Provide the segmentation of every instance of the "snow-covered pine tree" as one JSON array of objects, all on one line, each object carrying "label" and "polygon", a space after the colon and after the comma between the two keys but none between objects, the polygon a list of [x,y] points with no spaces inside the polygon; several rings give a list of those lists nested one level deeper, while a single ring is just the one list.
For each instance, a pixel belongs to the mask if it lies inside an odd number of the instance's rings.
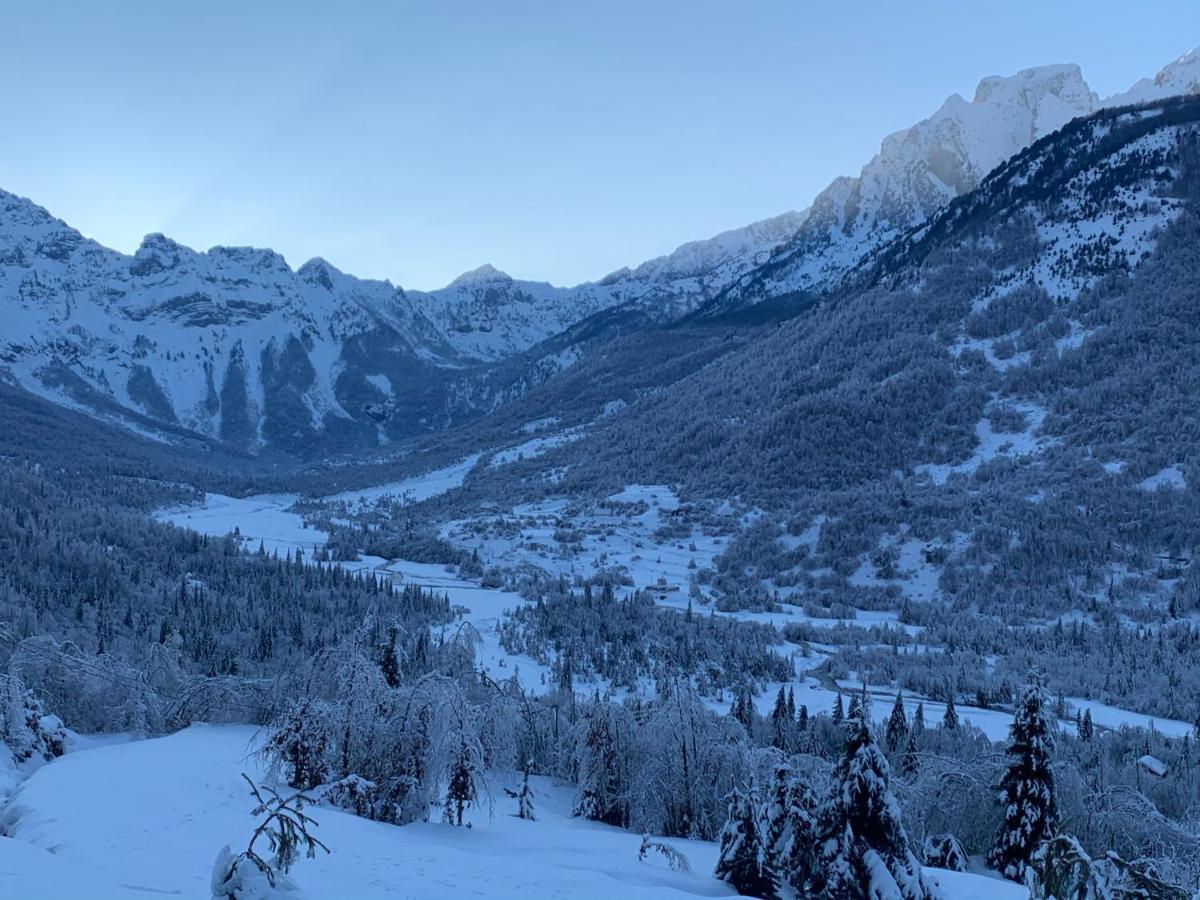
[{"label": "snow-covered pine tree", "polygon": [[[246,849],[235,855],[227,844],[219,851],[212,874],[211,887],[213,900],[252,900],[273,895],[276,888],[291,893],[297,888],[287,876],[302,850],[307,858],[314,858],[318,849],[329,852],[328,847],[311,833],[318,824],[303,811],[311,801],[301,793],[285,798],[269,787],[261,789],[243,773],[256,804],[250,815],[264,817],[252,833]],[[266,844],[266,851],[259,844],[260,840]]]},{"label": "snow-covered pine tree", "polygon": [[774,769],[770,786],[761,811],[760,831],[763,837],[767,866],[777,884],[783,880],[783,858],[786,854],[789,796],[793,775],[790,765],[781,762]]},{"label": "snow-covered pine tree", "polygon": [[902,824],[900,809],[889,788],[889,768],[886,758],[876,744],[865,716],[861,714],[849,722],[849,734],[846,752],[835,769],[830,794],[818,815],[819,857],[808,890],[810,894],[833,900],[929,900],[938,896],[934,886],[925,879],[918,861],[912,851]]},{"label": "snow-covered pine tree", "polygon": [[967,871],[969,864],[969,859],[959,840],[953,834],[944,834],[936,837],[931,835],[927,837],[923,849],[923,862],[926,866],[945,869],[952,871]]},{"label": "snow-covered pine tree", "polygon": [[787,781],[784,825],[781,835],[769,848],[772,867],[781,881],[791,886],[798,896],[802,896],[813,876],[816,844],[816,820],[817,798],[807,782],[798,775],[792,774]]},{"label": "snow-covered pine tree", "polygon": [[505,791],[508,796],[517,800],[517,808],[516,817],[525,820],[534,821],[536,818],[533,799],[534,793],[529,782],[532,766],[532,760],[524,766],[521,788],[515,791],[506,788]]},{"label": "snow-covered pine tree", "polygon": [[910,728],[910,732],[913,736],[918,737],[925,731],[925,719],[923,702],[918,702]]},{"label": "snow-covered pine tree", "polygon": [[1022,881],[1032,856],[1042,842],[1053,836],[1058,820],[1055,782],[1051,768],[1051,755],[1053,751],[1053,733],[1046,709],[1046,696],[1036,676],[1023,690],[1010,731],[1010,742],[1007,752],[1011,762],[1000,783],[999,802],[1004,813],[1004,821],[988,858],[989,864],[1008,879]]},{"label": "snow-covered pine tree", "polygon": [[716,878],[729,884],[741,895],[771,900],[777,896],[777,888],[769,868],[766,850],[759,827],[759,817],[753,794],[735,790],[731,792],[726,823],[720,837],[720,854],[714,872]]},{"label": "snow-covered pine tree", "polygon": [[1059,835],[1041,844],[1029,862],[1029,876],[1026,880],[1030,890],[1030,900],[1110,900],[1113,896],[1103,870],[1097,867],[1075,838],[1068,835]]},{"label": "snow-covered pine tree", "polygon": [[843,708],[841,693],[839,691],[832,712],[832,720],[835,725],[842,723],[845,716]]},{"label": "snow-covered pine tree", "polygon": [[908,739],[909,729],[901,693],[897,693],[893,707],[886,726],[885,735],[885,746],[888,754],[894,754],[904,749]]},{"label": "snow-covered pine tree", "polygon": [[36,756],[49,760],[62,755],[66,749],[66,729],[56,715],[46,715],[41,702],[33,692],[25,687],[24,682],[14,668],[6,676],[0,676],[0,746],[7,745],[17,763],[21,763]]},{"label": "snow-covered pine tree", "polygon": [[941,725],[943,729],[950,730],[956,730],[959,724],[959,718],[955,706],[954,697],[952,692],[948,692],[948,697],[943,718]]},{"label": "snow-covered pine tree", "polygon": [[852,722],[861,716],[862,710],[862,705],[859,693],[852,693],[848,704],[845,717],[847,722]]}]

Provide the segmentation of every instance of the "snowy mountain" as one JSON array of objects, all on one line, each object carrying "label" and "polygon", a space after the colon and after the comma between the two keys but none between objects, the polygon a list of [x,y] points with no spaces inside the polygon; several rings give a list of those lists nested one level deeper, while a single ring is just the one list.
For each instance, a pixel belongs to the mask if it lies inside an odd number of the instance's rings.
[{"label": "snowy mountain", "polygon": [[1075,66],[1049,66],[982,80],[971,102],[953,95],[932,117],[889,137],[857,178],[838,178],[803,212],[792,212],[683,246],[668,255],[572,288],[515,279],[487,264],[435,292],[407,292],[387,282],[357,279],[316,258],[294,271],[271,250],[223,247],[197,252],[155,233],[130,257],[102,247],[29,201],[0,191],[0,299],[7,313],[0,335],[0,377],[52,400],[154,435],[181,428],[255,452],[269,448],[302,454],[365,448],[451,425],[495,408],[559,371],[616,333],[670,323],[700,309],[703,316],[725,312],[775,296],[829,289],[879,249],[973,188],[997,165],[1072,119],[1096,109],[1196,90],[1200,82],[1200,54],[1190,53],[1124,94],[1100,102]]},{"label": "snowy mountain", "polygon": [[1077,65],[1057,65],[1026,69],[1010,77],[983,78],[970,102],[955,93],[934,114],[916,125],[885,138],[877,155],[865,165],[857,178],[838,178],[816,198],[801,229],[791,240],[776,249],[766,263],[740,279],[706,310],[709,315],[724,312],[774,297],[797,292],[818,292],[833,286],[863,258],[898,235],[920,224],[954,198],[974,189],[1000,163],[1079,116],[1103,109],[1200,91],[1200,53],[1193,51],[1161,70],[1154,79],[1142,79],[1127,92],[1101,100],[1087,85]]}]

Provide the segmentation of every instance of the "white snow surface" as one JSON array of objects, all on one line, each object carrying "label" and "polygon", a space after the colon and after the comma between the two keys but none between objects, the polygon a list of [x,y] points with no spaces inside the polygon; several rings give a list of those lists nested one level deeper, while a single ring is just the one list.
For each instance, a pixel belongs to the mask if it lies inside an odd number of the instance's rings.
[{"label": "white snow surface", "polygon": [[[97,748],[67,755],[40,770],[24,784],[6,815],[11,837],[0,838],[0,897],[34,900],[139,900],[156,895],[206,898],[213,863],[221,846],[243,847],[255,822],[249,814],[252,804],[241,772],[261,782],[267,777],[254,753],[263,736],[252,727],[196,725],[168,737]],[[569,816],[573,790],[535,777],[537,821],[517,820],[498,783],[493,817],[484,809],[470,814],[471,829],[431,823],[394,826],[364,820],[338,810],[318,807],[309,810],[319,823],[316,834],[332,852],[299,861],[290,873],[300,890],[297,900],[416,898],[459,900],[464,897],[665,900],[669,898],[733,896],[732,889],[711,877],[718,846],[710,842],[664,839],[688,858],[692,872],[672,872],[660,859],[638,862],[639,835]],[[988,877],[926,870],[944,888],[947,900],[1019,900],[1027,895],[1017,886]]]},{"label": "white snow surface", "polygon": [[461,486],[467,475],[479,460],[481,454],[476,453],[448,466],[395,482],[358,490],[346,491],[323,498],[326,502],[345,503],[352,507],[371,506],[384,499],[406,504],[419,502],[444,493]]},{"label": "white snow surface", "polygon": [[[213,862],[221,846],[243,847],[255,822],[249,814],[252,804],[242,772],[261,782],[266,776],[253,753],[261,739],[253,727],[195,726],[168,737],[70,754],[29,778],[17,795],[10,839],[0,839],[0,897],[45,900],[137,898],[158,894],[205,898]],[[465,896],[587,898],[655,898],[728,895],[733,893],[710,876],[718,850],[713,843],[667,840],[692,861],[693,873],[675,873],[657,861],[638,862],[639,835],[569,817],[572,791],[536,778],[538,821],[526,822],[509,815],[511,803],[495,783],[495,817],[476,810],[470,830],[441,824],[383,825],[325,807],[310,810],[320,824],[316,832],[332,852],[298,862],[291,875],[309,900],[392,898],[461,898]]]},{"label": "white snow surface", "polygon": [[306,526],[301,515],[287,511],[298,499],[297,495],[283,494],[257,495],[241,499],[208,492],[198,505],[159,511],[155,518],[211,536],[224,536],[238,530],[246,550],[256,550],[261,542],[268,554],[278,553],[282,558],[290,550],[302,549],[307,556],[327,542],[328,533]]}]

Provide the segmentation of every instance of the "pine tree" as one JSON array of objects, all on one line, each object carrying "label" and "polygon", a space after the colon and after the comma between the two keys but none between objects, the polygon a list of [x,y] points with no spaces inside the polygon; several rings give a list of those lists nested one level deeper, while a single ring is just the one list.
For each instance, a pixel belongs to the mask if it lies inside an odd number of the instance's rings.
[{"label": "pine tree", "polygon": [[904,708],[902,694],[897,693],[894,705],[888,720],[885,732],[885,746],[888,754],[895,754],[904,748],[907,742],[909,734],[909,728]]},{"label": "pine tree", "polygon": [[761,837],[753,796],[736,790],[731,793],[726,822],[720,838],[720,854],[714,873],[716,878],[729,884],[740,894],[769,900],[777,896],[776,886],[767,864],[767,856]]},{"label": "pine tree", "polygon": [[534,793],[530,785],[529,780],[533,764],[531,760],[524,766],[522,785],[518,790],[514,791],[506,788],[505,792],[510,797],[517,800],[517,807],[516,818],[532,821],[536,820],[533,801]]},{"label": "pine tree", "polygon": [[401,682],[400,668],[397,656],[396,645],[398,634],[397,628],[393,625],[388,628],[387,635],[387,641],[380,646],[379,657],[379,663],[381,671],[388,686],[392,688],[398,687]]},{"label": "pine tree", "polygon": [[787,693],[787,708],[786,710],[789,720],[795,720],[796,716],[796,707],[793,688],[789,685]]},{"label": "pine tree", "polygon": [[785,852],[784,846],[788,822],[787,818],[792,771],[786,763],[780,763],[774,770],[770,787],[762,813],[761,828],[767,862],[772,875],[777,883],[781,881],[782,871],[780,865],[780,858]]},{"label": "pine tree", "polygon": [[797,712],[796,717],[797,727],[799,731],[803,732],[808,730],[809,724],[809,713],[806,705],[801,704]]},{"label": "pine tree", "polygon": [[778,880],[791,886],[798,896],[802,896],[813,876],[816,841],[816,797],[806,782],[789,771],[783,803],[784,807],[784,822],[778,836],[769,847],[770,860]]},{"label": "pine tree", "polygon": [[1004,822],[988,858],[991,865],[1012,881],[1022,881],[1032,856],[1042,842],[1053,836],[1058,820],[1055,786],[1050,759],[1053,748],[1052,728],[1046,710],[1046,696],[1036,677],[1023,691],[1010,731],[1010,742],[1007,752],[1011,762],[1000,783],[999,801],[1004,813]]},{"label": "pine tree", "polygon": [[841,694],[838,692],[832,714],[832,719],[834,724],[837,725],[842,723],[844,719],[844,714]]},{"label": "pine tree", "polygon": [[786,749],[788,731],[787,727],[791,721],[787,711],[787,700],[782,685],[779,689],[771,715],[772,729],[772,745],[779,749]]},{"label": "pine tree", "polygon": [[923,702],[918,702],[916,709],[915,709],[910,731],[913,736],[919,738],[925,729],[925,718]]},{"label": "pine tree", "polygon": [[949,693],[942,722],[942,728],[946,730],[954,730],[958,728],[959,722],[959,718],[955,706],[953,693]]},{"label": "pine tree", "polygon": [[846,720],[851,722],[860,717],[862,710],[860,695],[856,693],[852,693],[849,700],[846,712]]},{"label": "pine tree", "polygon": [[1090,710],[1090,708],[1083,713],[1078,725],[1078,735],[1080,739],[1085,742],[1091,742],[1094,736],[1094,726]]},{"label": "pine tree", "polygon": [[924,876],[903,828],[899,807],[889,788],[890,773],[886,758],[875,743],[865,716],[860,715],[850,722],[846,752],[835,769],[830,794],[818,815],[819,855],[814,876],[808,887],[809,894],[832,900],[929,900],[937,895]]}]

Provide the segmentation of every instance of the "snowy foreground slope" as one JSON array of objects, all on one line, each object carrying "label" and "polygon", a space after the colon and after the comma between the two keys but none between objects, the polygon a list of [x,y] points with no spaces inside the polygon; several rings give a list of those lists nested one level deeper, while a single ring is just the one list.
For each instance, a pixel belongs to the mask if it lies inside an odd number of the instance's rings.
[{"label": "snowy foreground slope", "polygon": [[[206,897],[213,860],[222,844],[243,845],[251,830],[250,801],[240,773],[262,778],[261,763],[253,756],[258,734],[251,727],[195,726],[169,737],[101,747],[69,754],[38,771],[18,792],[3,817],[8,838],[0,838],[0,896],[9,900],[123,900],[161,894],[193,898]],[[570,817],[570,791],[538,779],[538,821],[525,822],[509,815],[512,800],[497,796],[494,819],[478,811],[470,829],[438,824],[384,825],[330,809],[314,809],[319,836],[333,851],[314,860],[302,860],[292,872],[303,897],[316,900],[418,897],[639,898],[733,895],[727,886],[709,877],[718,852],[715,843],[669,840],[689,858],[693,872],[674,872],[658,861],[638,862],[638,835]],[[965,900],[1018,900],[1027,894],[1018,886],[988,877],[928,870],[942,885],[946,897]]]}]

